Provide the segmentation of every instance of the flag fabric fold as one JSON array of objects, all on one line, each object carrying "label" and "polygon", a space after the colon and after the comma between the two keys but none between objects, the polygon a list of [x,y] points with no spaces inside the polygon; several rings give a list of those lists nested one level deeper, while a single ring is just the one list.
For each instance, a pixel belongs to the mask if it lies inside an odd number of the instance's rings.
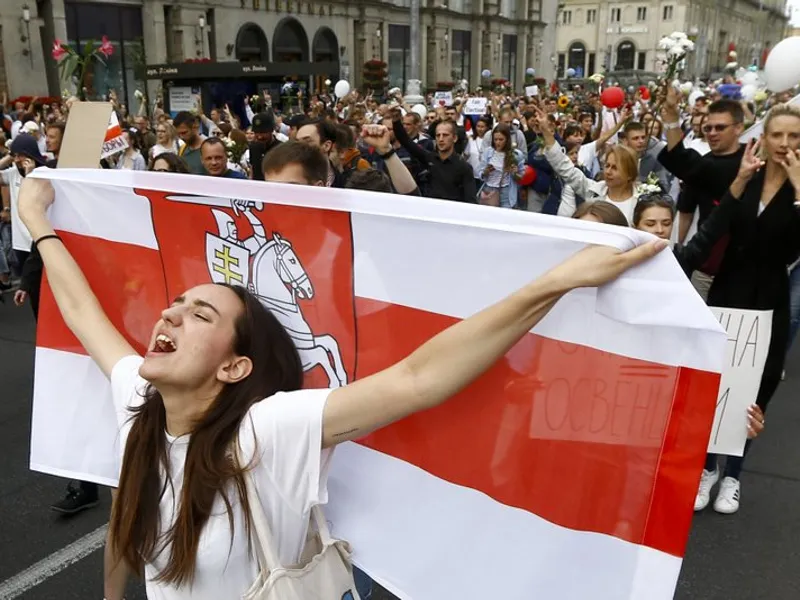
[{"label": "flag fabric fold", "polygon": [[[490,371],[448,403],[337,448],[329,480],[330,503],[325,509],[335,535],[353,542],[356,562],[399,597],[423,600],[438,598],[672,598],[691,522],[692,506],[713,419],[726,336],[668,251],[603,288],[572,291]],[[514,291],[589,243],[629,248],[648,236],[638,231],[516,211],[373,193],[180,175],[90,170],[37,170],[33,176],[51,179],[57,193],[50,217],[112,320],[138,350],[143,350],[161,310],[186,288],[213,280],[248,285],[289,331],[302,357],[308,387],[339,386],[392,365],[433,335]],[[31,466],[34,470],[115,485],[121,457],[108,383],[66,327],[44,285],[37,340]]]}]

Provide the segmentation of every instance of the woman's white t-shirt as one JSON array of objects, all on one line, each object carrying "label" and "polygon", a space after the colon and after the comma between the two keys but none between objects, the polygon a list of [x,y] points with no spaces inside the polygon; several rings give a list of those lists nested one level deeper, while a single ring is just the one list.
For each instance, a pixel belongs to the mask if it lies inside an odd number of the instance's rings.
[{"label": "woman's white t-shirt", "polygon": [[[245,417],[239,431],[241,455],[246,464],[250,464],[256,452],[255,468],[251,471],[282,565],[289,566],[298,561],[305,543],[312,506],[327,503],[327,476],[332,450],[322,450],[322,415],[330,389],[319,389],[277,394],[254,404]],[[238,598],[250,587],[258,572],[257,562],[248,554],[245,522],[237,492],[229,490],[228,497],[233,507],[235,533],[232,545],[228,517],[222,497],[217,498],[211,515],[201,534],[198,550],[195,577],[192,584],[180,588],[152,581],[164,567],[169,555],[168,550],[144,567],[148,600],[218,600],[224,598]],[[129,407],[141,405],[146,381],[137,374],[144,359],[138,356],[127,356],[114,365],[111,376],[112,391],[120,430],[120,447],[124,448],[131,425]],[[160,505],[161,531],[167,531],[175,521],[175,498],[180,498],[189,436],[174,438],[166,433],[172,486],[166,485]]]}]

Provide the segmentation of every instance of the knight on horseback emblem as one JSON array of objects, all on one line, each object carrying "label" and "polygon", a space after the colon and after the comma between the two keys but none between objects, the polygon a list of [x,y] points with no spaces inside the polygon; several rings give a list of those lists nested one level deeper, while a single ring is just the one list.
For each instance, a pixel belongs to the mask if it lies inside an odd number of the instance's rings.
[{"label": "knight on horseback emblem", "polygon": [[215,282],[247,286],[275,316],[290,335],[299,353],[304,371],[309,371],[319,364],[325,370],[331,389],[347,384],[347,376],[336,339],[329,334],[316,335],[305,320],[298,300],[308,301],[314,297],[314,287],[293,248],[292,243],[275,232],[268,239],[266,229],[252,209],[262,210],[263,204],[249,201],[232,200],[232,208],[235,214],[243,214],[252,226],[253,235],[241,240],[234,218],[226,211],[211,209],[217,224],[218,234],[206,232],[206,259],[210,277]]}]

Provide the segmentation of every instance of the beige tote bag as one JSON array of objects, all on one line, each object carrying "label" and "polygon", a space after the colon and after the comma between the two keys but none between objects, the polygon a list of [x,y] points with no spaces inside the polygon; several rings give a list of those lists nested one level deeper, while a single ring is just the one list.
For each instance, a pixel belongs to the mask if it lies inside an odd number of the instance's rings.
[{"label": "beige tote bag", "polygon": [[299,563],[290,567],[280,566],[277,550],[272,543],[273,538],[252,478],[248,473],[245,478],[254,534],[253,545],[259,565],[260,573],[248,591],[242,596],[242,600],[359,600],[354,581],[351,562],[351,551],[348,543],[331,537],[328,526],[321,508],[316,505],[311,512],[311,520],[314,525],[309,531],[308,539]]}]

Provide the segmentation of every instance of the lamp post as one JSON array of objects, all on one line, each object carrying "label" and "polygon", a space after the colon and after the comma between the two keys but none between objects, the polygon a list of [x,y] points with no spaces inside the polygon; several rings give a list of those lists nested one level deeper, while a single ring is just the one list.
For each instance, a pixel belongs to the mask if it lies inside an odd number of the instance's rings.
[{"label": "lamp post", "polygon": [[31,47],[30,34],[30,22],[31,16],[29,6],[26,4],[22,6],[22,19],[25,24],[26,32],[26,39],[23,41],[26,41],[28,46],[27,51],[30,61],[32,68],[34,65],[33,56]]},{"label": "lamp post", "polygon": [[406,93],[405,100],[408,105],[412,105],[421,103],[425,100],[421,94],[420,65],[420,58],[419,54],[421,42],[420,35],[420,0],[410,0],[410,76],[406,84]]},{"label": "lamp post", "polygon": [[205,15],[201,14],[198,19],[198,23],[200,30],[201,57],[201,58],[205,58],[205,34],[206,20]]}]

